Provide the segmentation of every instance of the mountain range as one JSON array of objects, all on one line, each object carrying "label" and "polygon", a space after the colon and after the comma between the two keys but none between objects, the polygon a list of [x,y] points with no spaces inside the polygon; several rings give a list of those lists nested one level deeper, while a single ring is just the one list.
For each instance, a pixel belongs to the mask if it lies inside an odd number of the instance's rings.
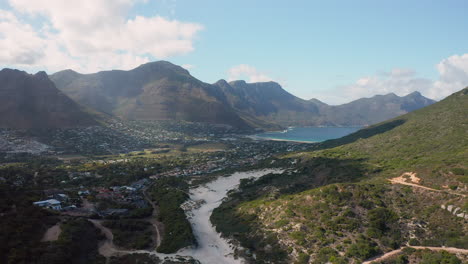
[{"label": "mountain range", "polygon": [[[213,84],[205,83],[195,78],[184,68],[165,61],[160,61],[144,64],[132,70],[126,71],[118,70],[106,71],[90,74],[81,74],[71,70],[64,70],[48,76],[44,72],[34,76],[23,73],[19,75],[17,71],[5,69],[2,74],[1,90],[15,91],[15,95],[10,95],[8,102],[8,109],[4,106],[1,112],[3,127],[61,127],[94,124],[93,118],[85,113],[82,108],[129,120],[180,120],[192,122],[202,122],[227,125],[245,130],[259,129],[268,130],[276,130],[286,126],[364,126],[376,123],[433,104],[433,100],[426,98],[417,92],[401,97],[394,94],[381,95],[361,99],[339,106],[328,105],[316,99],[304,100],[289,93],[276,82],[247,83],[243,81],[228,82],[221,80]],[[25,110],[23,102],[29,102],[31,106],[38,105],[48,105],[39,111],[21,112],[11,110],[15,108]],[[57,92],[57,96],[44,96],[48,91],[55,90],[55,86],[64,93]],[[23,78],[25,83],[19,81],[7,82],[10,78]],[[60,109],[65,105],[69,105],[68,110]],[[31,96],[33,89],[39,96]],[[15,123],[11,120],[22,120]],[[44,122],[35,120],[50,120]]]},{"label": "mountain range", "polygon": [[385,95],[378,95],[371,98],[364,98],[345,104],[336,106],[328,105],[316,99],[304,100],[293,95],[284,90],[279,84],[274,82],[252,83],[247,83],[244,81],[236,81],[228,83],[223,79],[214,84],[222,90],[231,107],[242,113],[247,113],[260,119],[286,126],[364,126],[377,123],[415,110],[429,105],[436,102],[423,96],[419,92],[415,92],[403,97],[400,97],[392,93]]}]

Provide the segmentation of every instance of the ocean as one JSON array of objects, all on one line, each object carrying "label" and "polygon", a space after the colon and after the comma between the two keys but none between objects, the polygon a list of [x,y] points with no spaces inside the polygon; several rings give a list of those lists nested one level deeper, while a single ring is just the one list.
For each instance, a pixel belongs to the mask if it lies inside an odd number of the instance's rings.
[{"label": "ocean", "polygon": [[255,135],[256,137],[264,139],[281,140],[289,141],[310,142],[319,142],[331,139],[334,139],[342,137],[357,131],[363,127],[291,127],[284,131],[274,132],[268,132]]}]

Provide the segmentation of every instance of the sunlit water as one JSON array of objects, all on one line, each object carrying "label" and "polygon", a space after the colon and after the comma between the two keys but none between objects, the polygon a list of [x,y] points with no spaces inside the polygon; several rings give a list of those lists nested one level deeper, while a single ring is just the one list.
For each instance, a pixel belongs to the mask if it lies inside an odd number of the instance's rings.
[{"label": "sunlit water", "polygon": [[272,132],[268,132],[255,135],[254,137],[260,139],[284,140],[287,141],[312,142],[319,142],[331,139],[339,138],[355,132],[362,127],[292,127],[284,131]]}]

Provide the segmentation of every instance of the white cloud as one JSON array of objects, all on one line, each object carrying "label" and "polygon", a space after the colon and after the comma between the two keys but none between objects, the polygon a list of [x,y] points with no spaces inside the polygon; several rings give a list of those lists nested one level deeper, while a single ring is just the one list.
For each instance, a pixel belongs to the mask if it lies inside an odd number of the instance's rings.
[{"label": "white cloud", "polygon": [[46,46],[46,41],[39,37],[35,31],[31,26],[20,22],[13,13],[1,10],[0,11],[0,63],[7,64],[32,64],[44,57],[44,49]]},{"label": "white cloud", "polygon": [[187,70],[191,70],[191,69],[195,68],[195,66],[191,64],[184,64],[182,65],[181,66],[181,67]]},{"label": "white cloud", "polygon": [[245,79],[249,82],[264,82],[273,81],[273,79],[264,73],[263,73],[259,71],[254,67],[246,64],[242,64],[232,67],[228,72],[228,81],[232,81],[236,80]]},{"label": "white cloud", "polygon": [[435,82],[433,87],[430,92],[429,96],[433,96],[434,98],[446,96],[463,88],[468,86],[468,54],[464,54],[462,55],[454,55],[448,58],[441,61],[437,66],[440,76],[439,80]]},{"label": "white cloud", "polygon": [[[162,59],[177,55],[185,54],[194,50],[193,44],[198,32],[204,28],[199,24],[166,19],[160,16],[148,17],[138,16],[128,19],[127,15],[134,4],[143,0],[86,0],[74,1],[52,0],[8,0],[15,12],[0,11],[0,47],[5,51],[0,51],[0,63],[12,65],[35,66],[53,70],[72,68],[82,72],[90,72],[112,68],[127,69],[132,68],[153,58]],[[22,17],[30,17],[43,22],[39,30],[31,25],[20,21]]]},{"label": "white cloud", "polygon": [[441,61],[436,67],[439,73],[439,78],[435,81],[430,79],[418,77],[416,72],[410,69],[396,68],[391,71],[360,78],[355,83],[338,87],[331,91],[319,94],[311,96],[332,104],[340,104],[349,102],[364,97],[370,97],[379,94],[383,94],[394,93],[400,96],[403,96],[415,91],[420,91],[423,95],[436,100],[440,100],[453,93],[460,90],[468,85],[468,54],[462,55],[455,55]]}]

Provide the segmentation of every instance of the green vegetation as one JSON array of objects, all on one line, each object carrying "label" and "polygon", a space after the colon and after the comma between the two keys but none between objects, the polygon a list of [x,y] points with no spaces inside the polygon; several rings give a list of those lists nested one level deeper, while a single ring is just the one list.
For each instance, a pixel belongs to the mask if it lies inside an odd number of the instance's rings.
[{"label": "green vegetation", "polygon": [[423,185],[439,188],[444,185],[449,185],[461,181],[468,167],[468,139],[467,135],[468,123],[466,116],[468,116],[468,88],[466,88],[433,105],[367,128],[342,138],[321,143],[313,147],[316,151],[294,154],[290,157],[301,159],[306,163],[315,158],[332,157],[339,159],[346,159],[357,157],[362,158],[362,165],[375,171],[374,176],[393,177],[398,176],[403,172],[412,171],[424,176]]},{"label": "green vegetation", "polygon": [[162,165],[158,161],[151,159],[146,159],[133,159],[127,162],[121,162],[109,164],[101,165],[94,165],[94,170],[97,174],[102,176],[98,181],[104,183],[108,186],[119,186],[129,184],[132,182],[145,178],[158,173],[162,171]]},{"label": "green vegetation", "polygon": [[55,224],[58,220],[53,214],[49,212],[36,207],[32,205],[32,201],[39,197],[38,193],[9,187],[0,183],[0,263],[14,264],[19,263],[33,263],[41,253],[40,248],[40,241],[47,228]]},{"label": "green vegetation", "polygon": [[101,239],[99,230],[94,227],[94,225],[85,219],[73,219],[75,220],[70,220],[61,225],[62,231],[58,240],[58,241],[47,243],[45,246],[45,251],[42,255],[37,263],[42,264],[59,264],[63,263],[80,264],[104,264],[106,259],[98,254],[98,240]]},{"label": "green vegetation", "polygon": [[[468,227],[462,217],[457,217],[442,209],[442,205],[452,204],[461,208],[466,208],[466,203],[460,194],[464,192],[459,186],[466,184],[465,172],[468,167],[468,138],[465,133],[468,129],[468,88],[434,105],[362,130],[343,138],[313,145],[309,151],[282,156],[282,164],[296,164],[294,170],[280,175],[268,175],[256,181],[246,180],[241,182],[240,191],[231,193],[228,200],[215,210],[211,218],[216,227],[224,236],[237,239],[243,247],[256,255],[257,264],[272,261],[276,263],[306,263],[310,260],[314,263],[346,263],[363,260],[400,247],[409,242],[416,245],[468,248]],[[386,179],[399,176],[405,172],[416,172],[422,185],[442,190],[438,192],[401,185],[390,185]],[[250,254],[238,252],[248,258]],[[291,260],[292,252],[297,253]]]},{"label": "green vegetation", "polygon": [[153,244],[152,237],[153,233],[152,230],[152,226],[149,222],[134,220],[121,220],[117,221],[105,221],[103,225],[111,229],[114,236],[113,240],[116,245],[123,248],[130,249],[144,249],[149,248]]},{"label": "green vegetation", "polygon": [[196,241],[190,224],[186,218],[184,211],[179,206],[188,199],[188,184],[182,178],[176,177],[166,177],[156,180],[149,192],[151,198],[159,205],[159,211],[158,218],[164,225],[164,232],[162,242],[156,251],[163,253],[173,253],[184,247],[194,245]]},{"label": "green vegetation", "polygon": [[146,254],[129,254],[124,256],[116,257],[111,257],[110,260],[109,264],[158,264],[163,262],[157,257]]},{"label": "green vegetation", "polygon": [[[455,217],[434,204],[442,200],[455,202],[460,200],[457,196],[448,194],[416,193],[406,187],[381,184],[334,184],[292,195],[283,195],[273,199],[269,196],[249,202],[244,202],[239,206],[232,208],[236,204],[225,203],[213,214],[212,219],[219,230],[237,239],[245,246],[269,260],[273,259],[273,253],[264,256],[261,246],[274,231],[276,240],[266,244],[279,243],[292,240],[296,251],[311,256],[314,260],[326,258],[338,262],[353,259],[364,260],[380,253],[398,248],[408,241],[410,233],[414,234],[418,243],[430,246],[447,246],[468,248],[466,230],[463,219]],[[329,247],[331,252],[343,252],[348,259],[321,252],[321,248]]]},{"label": "green vegetation", "polygon": [[[446,251],[442,251],[436,252],[429,250],[416,250],[412,248],[405,248],[402,253],[398,255],[387,260],[376,263],[377,264],[407,264],[411,263],[428,264],[459,264],[464,263],[457,256]],[[468,256],[465,256],[466,260],[468,260]]]}]

